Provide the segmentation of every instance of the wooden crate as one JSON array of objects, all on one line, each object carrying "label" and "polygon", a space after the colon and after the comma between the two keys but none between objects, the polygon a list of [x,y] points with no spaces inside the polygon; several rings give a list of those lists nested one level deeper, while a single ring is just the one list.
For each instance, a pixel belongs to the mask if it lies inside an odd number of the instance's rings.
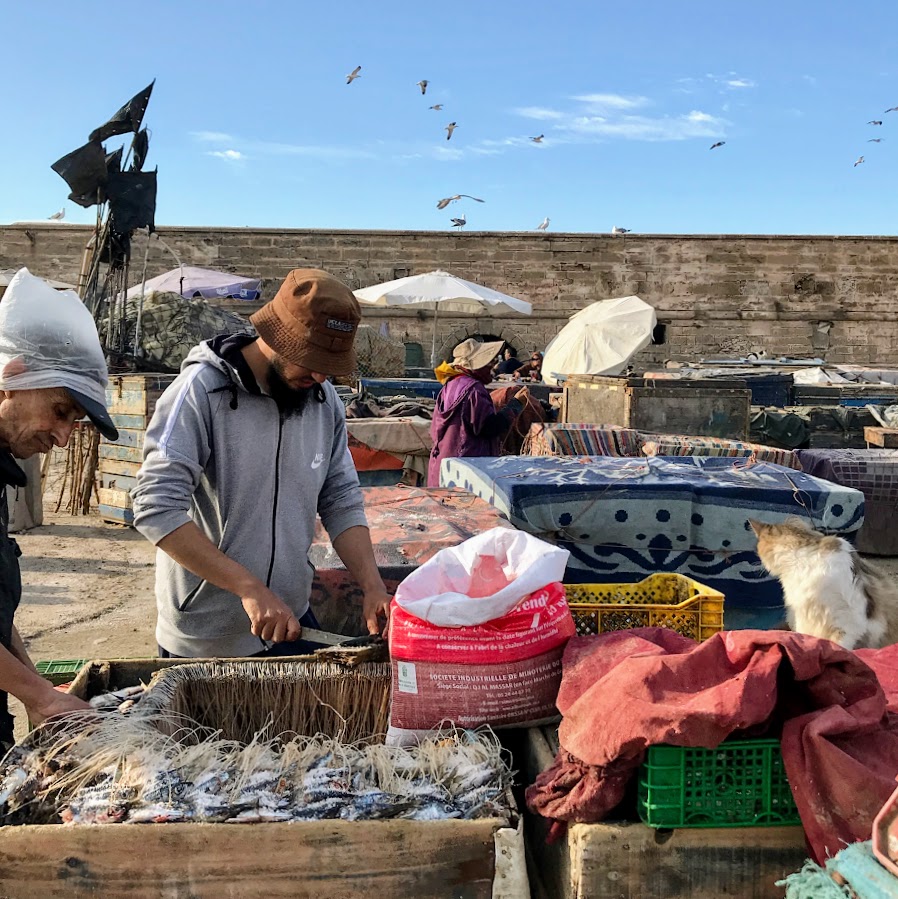
[{"label": "wooden crate", "polygon": [[703,386],[709,381],[691,382],[692,386],[640,386],[640,379],[594,378],[588,379],[572,379],[565,387],[560,420],[565,423],[580,423],[626,427],[648,432],[714,437],[739,440],[748,439],[751,392],[746,389]]},{"label": "wooden crate", "polygon": [[[744,899],[781,899],[783,892],[774,882],[801,868],[807,854],[802,827],[681,829],[660,832],[639,823],[615,822],[570,825],[566,837],[551,845],[545,844],[549,821],[527,813],[525,826],[533,880],[533,895],[547,899],[718,899],[723,896]],[[546,729],[530,729],[522,762],[528,784],[553,763],[557,748],[557,733]]]},{"label": "wooden crate", "polygon": [[[498,819],[422,822],[395,820],[362,822],[331,820],[282,824],[185,824],[77,826],[56,825],[0,827],[0,896],[22,899],[80,899],[88,897],[114,897],[118,899],[154,899],[165,896],[199,899],[293,899],[348,899],[364,895],[392,897],[470,897],[474,899],[527,899],[529,895],[522,818],[508,824]],[[70,691],[83,697],[149,680],[155,670],[198,661],[194,659],[95,660],[82,668]]]},{"label": "wooden crate", "polygon": [[873,447],[889,449],[898,449],[898,429],[885,428],[881,427],[864,427],[864,439],[869,447]]},{"label": "wooden crate", "polygon": [[136,484],[136,475],[142,461],[146,430],[155,410],[156,402],[176,376],[167,374],[132,374],[112,377],[106,391],[107,403],[111,416],[119,432],[119,438],[114,444],[102,438],[99,449],[98,477],[99,481],[99,511],[104,520],[120,524],[133,525],[133,513],[130,491]]}]

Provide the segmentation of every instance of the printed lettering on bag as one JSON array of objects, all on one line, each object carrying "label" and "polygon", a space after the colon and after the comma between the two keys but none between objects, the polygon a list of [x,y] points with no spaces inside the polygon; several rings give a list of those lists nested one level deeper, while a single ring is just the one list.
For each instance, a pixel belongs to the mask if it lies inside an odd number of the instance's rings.
[{"label": "printed lettering on bag", "polygon": [[354,324],[335,319],[328,319],[327,324],[327,328],[347,333],[354,331]]}]

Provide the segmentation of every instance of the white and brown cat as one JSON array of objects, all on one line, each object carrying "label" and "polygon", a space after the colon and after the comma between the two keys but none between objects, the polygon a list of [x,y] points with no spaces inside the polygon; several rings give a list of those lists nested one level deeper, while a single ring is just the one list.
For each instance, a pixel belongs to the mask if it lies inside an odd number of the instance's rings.
[{"label": "white and brown cat", "polygon": [[898,642],[898,589],[891,579],[858,555],[847,541],[839,537],[822,535],[797,517],[778,524],[766,524],[755,521],[749,522],[758,539],[758,554],[767,571],[782,583],[788,623],[793,631],[833,641],[849,649],[878,648]]}]

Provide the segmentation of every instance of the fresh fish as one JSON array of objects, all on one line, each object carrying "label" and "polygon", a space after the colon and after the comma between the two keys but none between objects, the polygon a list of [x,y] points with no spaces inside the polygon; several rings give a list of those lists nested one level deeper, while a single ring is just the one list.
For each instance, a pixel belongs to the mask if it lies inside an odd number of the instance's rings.
[{"label": "fresh fish", "polygon": [[299,806],[294,810],[293,820],[308,820],[331,819],[339,817],[342,809],[347,804],[344,797],[331,797],[319,801]]},{"label": "fresh fish", "polygon": [[415,807],[401,814],[399,817],[406,819],[418,821],[430,821],[461,818],[463,813],[453,805],[444,802],[432,801]]},{"label": "fresh fish", "polygon": [[366,820],[396,817],[403,812],[413,807],[413,803],[404,802],[392,795],[376,789],[371,789],[353,797],[340,811],[340,817],[346,820]]},{"label": "fresh fish", "polygon": [[12,797],[25,783],[28,779],[29,775],[25,768],[18,765],[8,772],[0,785],[0,807],[7,805]]},{"label": "fresh fish", "polygon": [[473,790],[500,779],[499,774],[491,764],[485,762],[477,765],[463,765],[456,769],[453,786],[456,794],[465,794]]}]

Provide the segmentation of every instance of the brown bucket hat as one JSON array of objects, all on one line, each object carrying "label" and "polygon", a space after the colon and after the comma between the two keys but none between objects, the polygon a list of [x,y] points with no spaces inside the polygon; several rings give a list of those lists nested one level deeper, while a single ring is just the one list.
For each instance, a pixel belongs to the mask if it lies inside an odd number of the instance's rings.
[{"label": "brown bucket hat", "polygon": [[260,337],[279,355],[289,362],[323,374],[339,376],[350,375],[356,368],[356,357],[353,345],[361,315],[359,303],[347,286],[324,271],[313,269],[298,269],[290,272],[272,300],[251,316],[250,320]]}]

